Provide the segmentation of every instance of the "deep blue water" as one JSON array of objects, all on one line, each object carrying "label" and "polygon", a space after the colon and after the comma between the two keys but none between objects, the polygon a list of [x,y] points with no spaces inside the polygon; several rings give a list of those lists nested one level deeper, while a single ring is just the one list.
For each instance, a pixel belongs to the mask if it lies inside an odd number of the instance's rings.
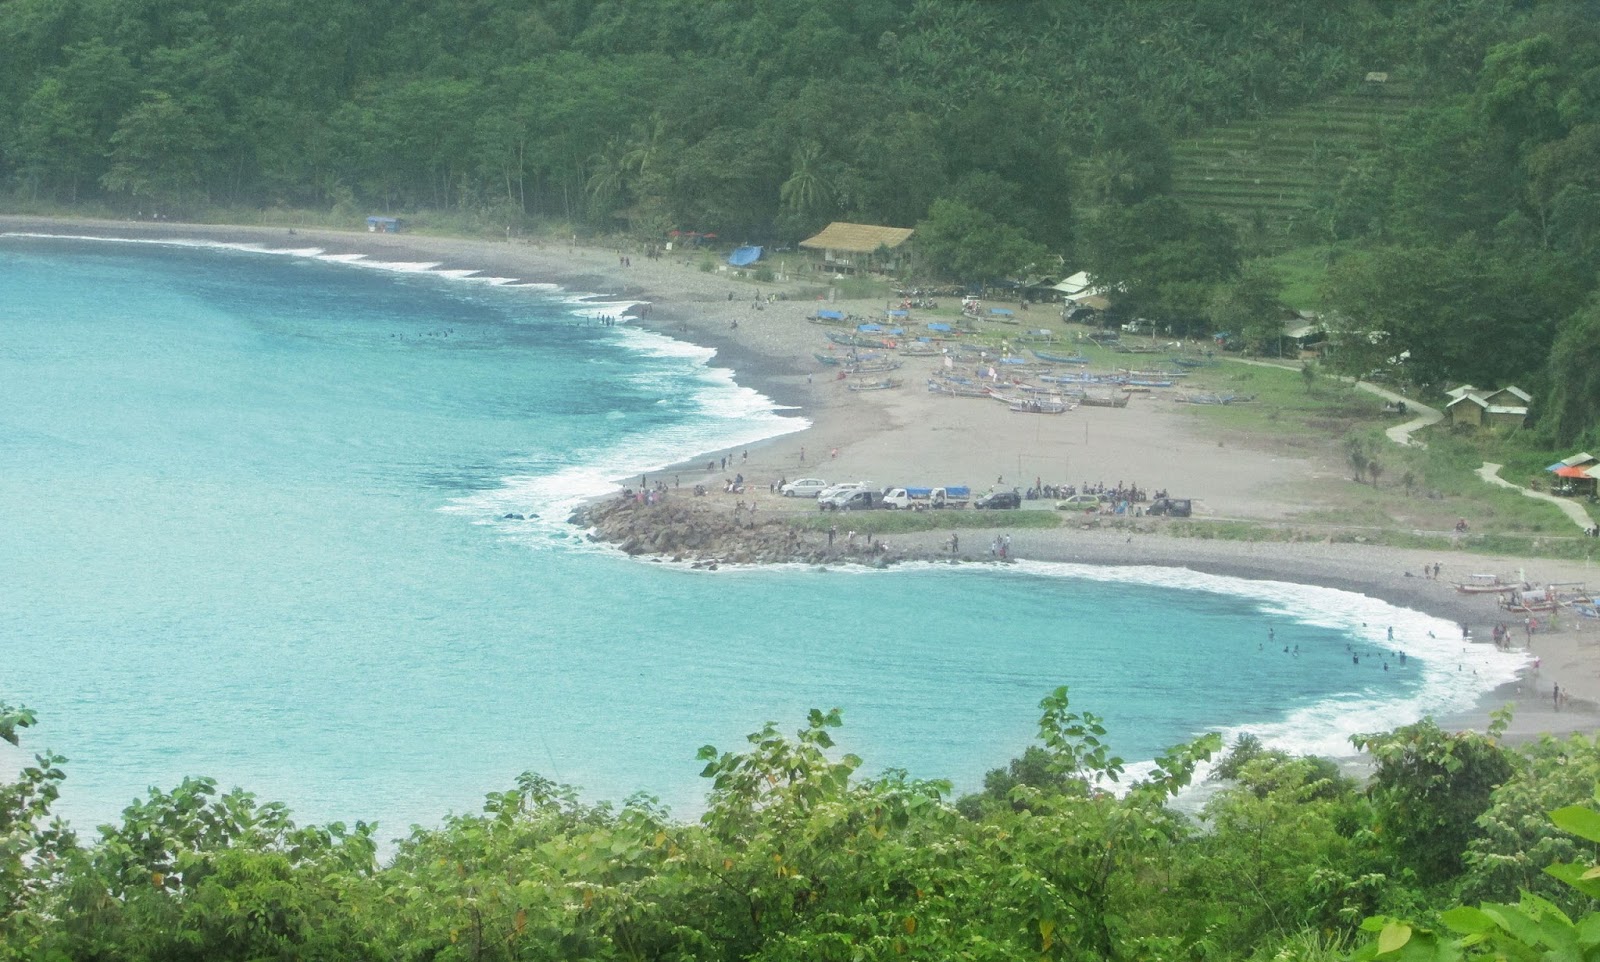
[{"label": "deep blue water", "polygon": [[[0,700],[28,704],[43,716],[27,745],[67,754],[69,779],[59,810],[85,826],[110,819],[145,788],[203,774],[289,803],[303,821],[378,819],[387,838],[478,804],[529,768],[581,787],[592,800],[649,791],[688,815],[703,797],[694,750],[708,741],[728,750],[768,719],[798,729],[809,707],[844,707],[843,748],[864,756],[868,772],[896,766],[969,789],[1031,740],[1040,699],[1058,684],[1071,685],[1074,706],[1105,716],[1114,748],[1133,761],[1208,729],[1253,730],[1291,748],[1341,752],[1347,735],[1466,707],[1515,665],[1475,651],[1477,675],[1459,671],[1448,625],[1353,594],[1160,570],[1094,570],[1065,565],[911,566],[887,572],[783,568],[702,572],[624,558],[562,523],[572,504],[620,479],[719,447],[748,444],[804,425],[714,367],[709,352],[628,328],[586,323],[586,314],[624,312],[544,285],[501,285],[393,264],[374,269],[300,252],[0,236]],[[1374,656],[1353,667],[1345,646],[1378,649],[1390,624],[1413,657],[1385,673]]]}]

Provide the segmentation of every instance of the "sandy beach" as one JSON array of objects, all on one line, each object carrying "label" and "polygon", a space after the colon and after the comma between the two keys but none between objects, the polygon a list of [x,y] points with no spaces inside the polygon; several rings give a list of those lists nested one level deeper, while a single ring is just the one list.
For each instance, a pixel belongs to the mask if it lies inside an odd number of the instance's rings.
[{"label": "sandy beach", "polygon": [[[857,393],[811,355],[830,349],[820,327],[808,321],[821,306],[865,317],[881,316],[886,303],[829,300],[830,277],[784,275],[781,254],[771,262],[781,279],[763,284],[699,266],[714,255],[680,254],[649,260],[641,252],[552,243],[489,241],[365,233],[114,221],[69,221],[0,216],[0,231],[115,237],[186,238],[364,254],[375,260],[422,262],[562,286],[608,299],[647,302],[637,324],[717,350],[715,364],[732,368],[738,381],[811,421],[810,428],[737,451],[685,451],[681,462],[658,472],[687,487],[743,473],[765,518],[807,508],[767,490],[778,479],[812,476],[887,484],[969,485],[975,491],[1046,484],[1123,483],[1197,499],[1196,516],[1278,521],[1301,506],[1308,482],[1347,483],[1336,445],[1288,447],[1273,439],[1206,431],[1191,411],[1158,395],[1136,395],[1126,409],[1083,407],[1062,416],[1020,416],[993,402],[937,396],[922,388],[940,358],[903,357],[903,389]],[[1492,625],[1507,621],[1518,646],[1526,640],[1523,624],[1498,611],[1492,596],[1459,594],[1449,582],[1472,572],[1522,573],[1530,583],[1593,582],[1597,572],[1583,563],[1421,552],[1321,540],[1264,543],[1179,538],[1163,533],[1164,520],[1147,518],[1120,527],[1071,525],[1012,531],[1014,557],[1099,564],[1174,566],[1250,578],[1308,583],[1358,592],[1466,625],[1474,639],[1487,646]],[[1530,643],[1540,669],[1489,697],[1475,716],[1440,720],[1459,727],[1483,727],[1489,710],[1509,701],[1517,707],[1513,735],[1592,730],[1600,720],[1600,625],[1567,615],[1533,633]],[[896,537],[898,548],[936,552],[948,533]],[[1021,330],[1059,321],[1052,305],[1019,314]],[[1558,712],[1550,695],[1555,683],[1571,696]],[[1423,576],[1424,565],[1443,565],[1438,581]]]}]

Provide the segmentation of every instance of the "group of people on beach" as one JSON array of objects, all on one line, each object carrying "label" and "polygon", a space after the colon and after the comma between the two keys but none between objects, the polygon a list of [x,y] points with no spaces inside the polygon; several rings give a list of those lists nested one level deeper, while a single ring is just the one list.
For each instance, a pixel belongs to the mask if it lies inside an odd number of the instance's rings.
[{"label": "group of people on beach", "polygon": [[[1108,487],[1102,480],[1092,483],[1085,481],[1081,487],[1070,484],[1056,485],[1043,483],[1041,478],[1036,477],[1035,484],[1023,494],[1029,501],[1044,498],[1064,498],[1081,493],[1100,495],[1111,501],[1118,502],[1140,503],[1151,499],[1150,493],[1133,483],[1125,484],[1119,479],[1114,486]],[[1154,498],[1159,499],[1168,496],[1167,491],[1163,489],[1155,491]]]}]

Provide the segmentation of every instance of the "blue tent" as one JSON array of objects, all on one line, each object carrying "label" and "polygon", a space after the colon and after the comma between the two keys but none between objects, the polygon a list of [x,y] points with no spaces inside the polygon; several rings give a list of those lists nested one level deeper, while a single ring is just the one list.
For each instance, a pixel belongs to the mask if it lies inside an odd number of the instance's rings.
[{"label": "blue tent", "polygon": [[755,262],[762,256],[763,247],[746,245],[737,248],[728,255],[727,261],[730,265],[739,267],[746,266]]}]

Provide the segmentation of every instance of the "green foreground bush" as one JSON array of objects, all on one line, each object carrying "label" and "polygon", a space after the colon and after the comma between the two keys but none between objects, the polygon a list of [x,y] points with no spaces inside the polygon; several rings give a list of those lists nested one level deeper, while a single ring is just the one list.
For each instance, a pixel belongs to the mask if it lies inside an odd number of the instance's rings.
[{"label": "green foreground bush", "polygon": [[[814,711],[793,737],[768,724],[737,750],[701,749],[709,790],[703,818],[679,822],[651,798],[636,795],[619,806],[582,803],[574,790],[530,773],[487,799],[482,814],[452,817],[437,829],[414,828],[386,863],[378,863],[375,825],[297,827],[283,808],[199,778],[136,802],[89,842],[48,817],[63,771],[48,755],[0,792],[0,957],[12,959],[652,959],[697,960],[1338,958],[1352,944],[1368,958],[1460,958],[1483,947],[1552,946],[1557,955],[1518,950],[1498,957],[1594,958],[1593,882],[1565,861],[1600,838],[1592,786],[1600,774],[1600,742],[1579,736],[1517,752],[1501,744],[1499,723],[1487,735],[1443,732],[1429,722],[1359,739],[1377,766],[1369,787],[1358,785],[1321,760],[1291,757],[1244,738],[1218,768],[1230,777],[1194,819],[1166,804],[1222,746],[1216,734],[1168,750],[1146,777],[1130,780],[1096,716],[1072,710],[1065,687],[1042,700],[1038,744],[987,777],[983,791],[952,804],[948,782],[914,780],[899,770],[864,776],[861,759],[834,750],[840,711]],[[1521,903],[1436,913],[1458,891]],[[33,714],[0,704],[0,736],[14,742]],[[1554,825],[1538,813],[1560,807]]]}]

